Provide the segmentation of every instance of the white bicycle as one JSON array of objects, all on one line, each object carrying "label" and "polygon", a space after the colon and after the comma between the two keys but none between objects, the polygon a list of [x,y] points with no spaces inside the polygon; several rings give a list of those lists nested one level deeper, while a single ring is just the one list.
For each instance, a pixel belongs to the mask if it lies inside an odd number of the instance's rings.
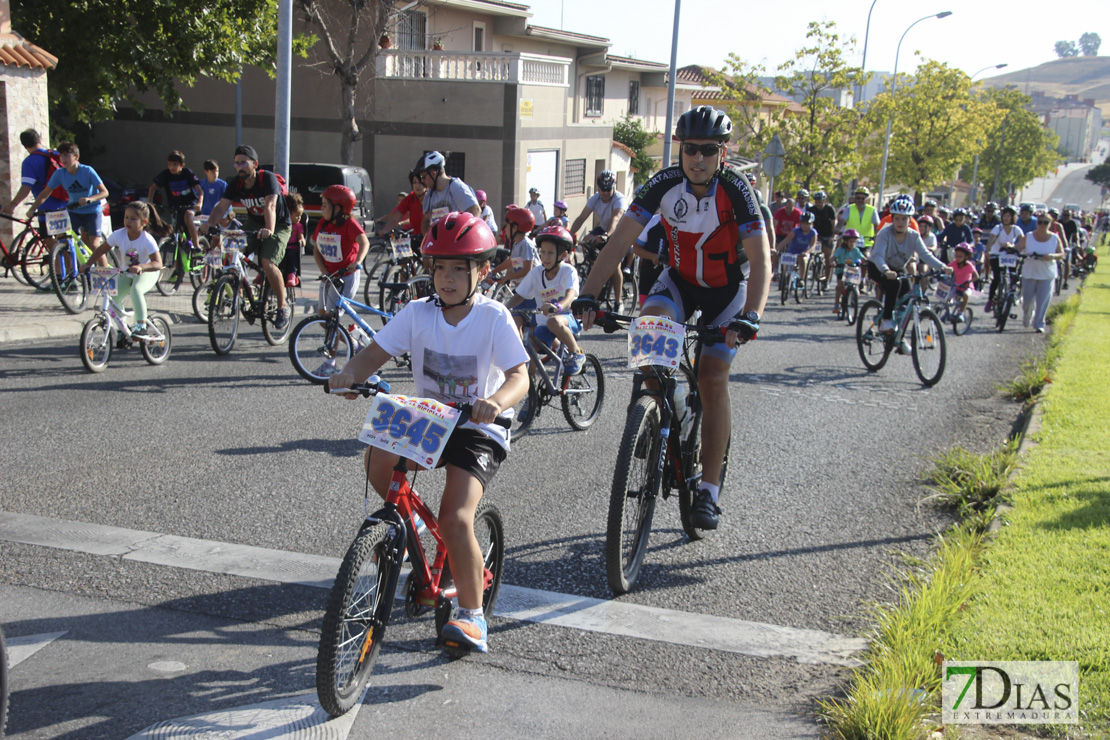
[{"label": "white bicycle", "polygon": [[90,292],[98,295],[99,305],[93,318],[86,322],[82,331],[80,348],[82,362],[90,372],[101,373],[107,368],[113,349],[128,349],[138,342],[143,358],[151,365],[162,365],[169,356],[172,343],[172,334],[169,322],[160,315],[149,314],[146,320],[146,335],[135,337],[125,319],[133,317],[133,312],[125,310],[115,298],[118,291],[118,275],[123,271],[117,268],[92,267],[89,271]]}]

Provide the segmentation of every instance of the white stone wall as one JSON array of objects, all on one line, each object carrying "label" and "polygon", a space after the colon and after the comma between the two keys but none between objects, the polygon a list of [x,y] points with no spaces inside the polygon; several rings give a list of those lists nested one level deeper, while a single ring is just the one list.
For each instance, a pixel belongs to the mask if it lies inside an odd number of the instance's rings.
[{"label": "white stone wall", "polygon": [[[29,69],[24,67],[0,66],[0,115],[3,126],[3,134],[0,138],[0,200],[5,206],[20,187],[21,164],[27,154],[19,139],[20,133],[30,127],[39,131],[48,144],[49,127],[47,81],[46,71],[42,69]],[[0,235],[8,245],[13,235],[12,222],[4,220],[0,225]],[[26,211],[21,207],[15,215],[22,216]],[[32,199],[29,194],[24,204],[29,205]]]}]

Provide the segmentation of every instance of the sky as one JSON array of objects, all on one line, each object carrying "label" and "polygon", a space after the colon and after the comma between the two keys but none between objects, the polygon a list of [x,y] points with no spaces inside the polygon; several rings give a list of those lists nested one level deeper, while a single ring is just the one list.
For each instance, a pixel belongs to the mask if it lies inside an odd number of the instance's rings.
[{"label": "sky", "polygon": [[[916,19],[949,10],[954,14],[943,19],[930,18],[914,26],[905,37],[898,62],[898,72],[912,72],[918,64],[914,52],[964,70],[971,76],[986,66],[992,68],[976,76],[978,80],[1055,60],[1054,45],[1057,40],[1077,40],[1085,31],[1101,35],[1100,56],[1110,56],[1110,17],[1106,0],[1063,0],[1059,6],[1022,0],[1002,3],[983,0],[927,0],[915,3],[875,0],[871,21],[866,64],[867,71],[893,71],[899,38]],[[731,51],[749,62],[761,62],[771,74],[803,44],[809,21],[834,21],[842,37],[856,36],[857,52],[851,62],[860,64],[871,0],[796,0],[790,3],[748,2],[741,0],[682,0],[677,65],[699,64],[720,68]],[[637,0],[633,3],[606,3],[600,13],[598,0],[531,0],[532,24],[609,38],[613,42],[610,53],[669,64],[675,0]],[[1047,25],[1036,17],[1047,9],[1060,10]],[[1006,63],[1009,67],[995,71],[994,65]]]}]

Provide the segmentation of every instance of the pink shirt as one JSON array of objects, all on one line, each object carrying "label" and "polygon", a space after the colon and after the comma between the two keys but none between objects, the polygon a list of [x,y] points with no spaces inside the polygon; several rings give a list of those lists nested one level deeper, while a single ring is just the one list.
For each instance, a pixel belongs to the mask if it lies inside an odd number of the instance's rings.
[{"label": "pink shirt", "polygon": [[953,276],[956,285],[960,290],[965,291],[972,286],[964,284],[978,277],[977,269],[973,263],[967,260],[961,267],[955,260],[948,264],[953,270]]}]

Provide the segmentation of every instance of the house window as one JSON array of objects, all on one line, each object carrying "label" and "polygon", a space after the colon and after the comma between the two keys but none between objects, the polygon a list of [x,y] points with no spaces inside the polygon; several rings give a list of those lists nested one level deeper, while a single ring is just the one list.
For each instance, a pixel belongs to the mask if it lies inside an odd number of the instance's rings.
[{"label": "house window", "polygon": [[634,80],[629,82],[629,92],[628,109],[627,111],[629,115],[638,115],[640,108],[639,104],[640,90],[640,82]]},{"label": "house window", "polygon": [[426,14],[414,11],[405,11],[398,14],[397,19],[397,28],[398,48],[409,50],[423,50],[427,48],[426,39]]},{"label": "house window", "polygon": [[586,169],[586,159],[575,159],[571,160],[566,160],[564,178],[564,196],[581,195],[585,193],[586,181],[585,177]]},{"label": "house window", "polygon": [[686,105],[683,101],[677,100],[674,102],[673,113],[673,120],[677,121],[685,111]]},{"label": "house window", "polygon": [[485,33],[485,28],[484,24],[476,22],[474,26],[474,52],[481,52],[485,51],[484,37]]},{"label": "house window", "polygon": [[604,75],[594,75],[586,78],[586,116],[599,116],[603,115],[604,110],[605,80]]}]

